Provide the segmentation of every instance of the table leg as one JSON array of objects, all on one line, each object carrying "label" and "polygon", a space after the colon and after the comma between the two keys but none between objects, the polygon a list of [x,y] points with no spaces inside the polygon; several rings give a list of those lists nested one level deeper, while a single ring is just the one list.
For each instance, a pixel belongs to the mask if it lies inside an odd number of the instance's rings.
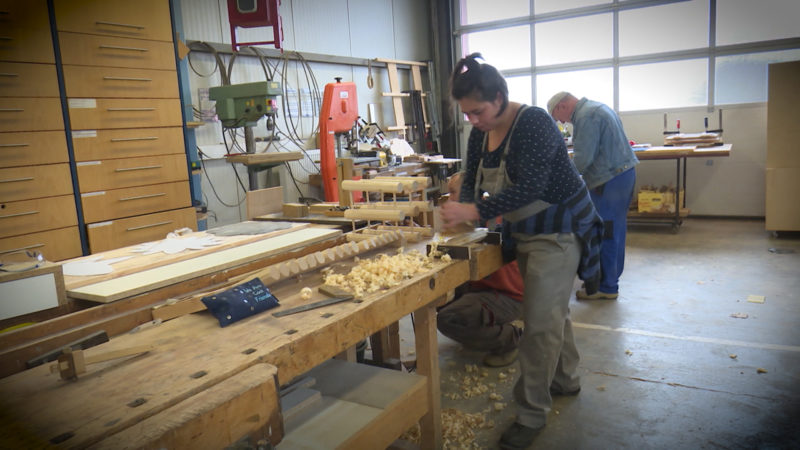
[{"label": "table leg", "polygon": [[380,365],[389,362],[392,360],[400,361],[400,351],[399,324],[396,322],[369,337],[372,350],[372,358],[374,362]]},{"label": "table leg", "polygon": [[681,207],[680,203],[679,198],[681,183],[681,157],[676,158],[676,168],[675,201],[674,199],[675,207],[675,216],[673,226],[673,231],[677,232],[678,227],[680,224],[680,211]]},{"label": "table leg", "polygon": [[443,445],[441,414],[441,392],[436,321],[436,312],[435,305],[440,302],[437,301],[419,309],[414,313],[415,327],[415,342],[417,358],[417,373],[428,377],[428,411],[422,418],[420,422],[421,430],[421,449],[440,449]]}]

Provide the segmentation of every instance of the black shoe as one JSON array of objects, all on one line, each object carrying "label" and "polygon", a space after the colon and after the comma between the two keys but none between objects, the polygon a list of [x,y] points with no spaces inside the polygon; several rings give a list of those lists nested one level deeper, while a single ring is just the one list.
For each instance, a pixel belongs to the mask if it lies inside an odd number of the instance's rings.
[{"label": "black shoe", "polygon": [[523,450],[528,448],[533,442],[537,435],[541,432],[545,425],[537,428],[531,428],[515,422],[502,434],[499,444],[500,448],[506,450]]},{"label": "black shoe", "polygon": [[551,386],[549,390],[551,396],[575,396],[581,391],[581,387],[579,386],[576,390],[566,391],[560,388],[557,388],[553,386]]}]

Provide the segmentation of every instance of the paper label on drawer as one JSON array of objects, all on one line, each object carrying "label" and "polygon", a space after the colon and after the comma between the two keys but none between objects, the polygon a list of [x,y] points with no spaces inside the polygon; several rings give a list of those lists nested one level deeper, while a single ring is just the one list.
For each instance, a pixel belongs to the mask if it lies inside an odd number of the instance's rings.
[{"label": "paper label on drawer", "polygon": [[72,109],[72,108],[76,109],[81,108],[96,108],[97,106],[96,99],[90,98],[92,99],[70,98],[68,101],[68,107]]},{"label": "paper label on drawer", "polygon": [[81,197],[88,197],[104,195],[107,193],[104,191],[95,191],[97,192],[93,192],[85,193],[81,194]]},{"label": "paper label on drawer", "polygon": [[109,226],[113,224],[113,221],[105,221],[107,222],[102,222],[90,224],[87,225],[87,228],[94,228],[106,226]]},{"label": "paper label on drawer", "polygon": [[77,162],[76,165],[77,166],[99,165],[103,163],[100,161],[87,161],[83,162]]},{"label": "paper label on drawer", "polygon": [[96,138],[97,136],[97,131],[95,130],[80,130],[78,131],[72,131],[72,136],[74,139],[81,138]]}]

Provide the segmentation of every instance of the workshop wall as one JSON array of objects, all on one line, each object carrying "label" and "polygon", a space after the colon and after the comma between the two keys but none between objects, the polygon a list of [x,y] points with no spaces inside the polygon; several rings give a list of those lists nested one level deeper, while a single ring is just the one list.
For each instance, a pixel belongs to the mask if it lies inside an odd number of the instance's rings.
[{"label": "workshop wall", "polygon": [[[280,7],[284,36],[283,48],[285,53],[294,52],[369,59],[380,58],[419,61],[432,60],[429,4],[427,0],[282,0]],[[311,159],[318,159],[316,132],[318,111],[309,109],[314,90],[318,90],[320,102],[325,85],[337,77],[356,83],[360,116],[366,117],[369,104],[375,105],[375,121],[383,128],[395,124],[390,98],[380,94],[390,90],[386,69],[372,67],[373,88],[367,86],[368,68],[363,66],[311,62],[306,65],[299,62],[269,59],[271,63],[280,66],[283,77],[274,77],[295,91],[296,97],[291,100],[282,98],[296,106],[296,116],[289,118],[283,104],[276,122],[278,129],[285,133],[296,134]],[[245,195],[236,174],[244,185],[248,186],[247,169],[241,165],[229,165],[222,157],[225,153],[220,123],[206,119],[207,123],[196,130],[197,143],[203,155],[202,192],[209,211],[208,228],[238,222],[246,218]],[[184,33],[183,40],[227,44],[231,43],[226,0],[179,0]],[[192,52],[190,56],[191,67],[189,77],[193,104],[200,116],[210,103],[201,98],[201,90],[223,84],[212,53]],[[272,171],[279,173],[285,202],[296,202],[299,196],[323,198],[321,189],[308,184],[308,174],[315,171],[314,164],[308,158],[289,165],[303,194],[299,193],[285,168],[277,168]],[[230,80],[232,84],[266,80],[265,72],[257,57],[245,56],[241,53],[235,60]],[[239,29],[237,41],[269,40],[272,36],[271,29]],[[280,141],[272,144],[286,151],[301,151],[283,135]],[[257,139],[272,135],[267,129],[266,120],[262,119],[254,131]],[[408,70],[400,70],[400,84],[405,89],[410,87]],[[243,130],[238,128],[236,142],[244,148]],[[226,67],[230,64],[230,55],[220,55]],[[261,187],[267,186],[267,174],[261,173]],[[234,146],[231,136],[226,136],[228,147]],[[268,142],[259,142],[257,148],[264,149]],[[423,73],[423,80],[427,85],[427,74]]]}]

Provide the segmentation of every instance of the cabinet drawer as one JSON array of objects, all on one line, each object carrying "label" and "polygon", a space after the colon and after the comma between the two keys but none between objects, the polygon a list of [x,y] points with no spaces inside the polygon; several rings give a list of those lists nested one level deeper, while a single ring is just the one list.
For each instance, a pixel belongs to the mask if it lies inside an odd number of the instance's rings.
[{"label": "cabinet drawer", "polygon": [[69,163],[53,164],[0,169],[0,198],[4,201],[13,201],[72,194],[73,191]]},{"label": "cabinet drawer", "polygon": [[179,98],[177,75],[175,70],[136,69],[105,67],[71,66],[63,66],[67,97],[103,98]]},{"label": "cabinet drawer", "polygon": [[107,130],[92,130],[76,131],[72,132],[74,153],[77,161],[88,161],[171,154],[185,154],[183,129],[179,127],[170,127],[168,128],[154,128]]},{"label": "cabinet drawer", "polygon": [[59,97],[59,92],[57,74],[55,65],[47,64],[0,62],[0,97]]},{"label": "cabinet drawer", "polygon": [[43,0],[20,1],[16,0],[0,0],[0,60],[7,61],[15,61],[49,63],[55,63],[53,47],[50,29],[47,1]]},{"label": "cabinet drawer", "polygon": [[69,161],[66,140],[64,131],[41,131],[39,132],[18,132],[0,133],[0,168],[10,167],[60,163],[65,163]]},{"label": "cabinet drawer", "polygon": [[168,41],[172,41],[172,27],[168,0],[109,1],[105,0],[54,0],[54,6],[57,28],[62,31],[66,31]]},{"label": "cabinet drawer", "polygon": [[74,197],[70,195],[37,199],[0,203],[0,237],[16,236],[25,234],[77,225],[77,217]]},{"label": "cabinet drawer", "polygon": [[81,193],[155,184],[188,180],[188,168],[185,156],[181,154],[160,156],[83,162],[77,164],[79,184]]},{"label": "cabinet drawer", "polygon": [[188,182],[178,182],[86,193],[81,195],[85,222],[89,223],[146,214],[191,206],[191,202]]},{"label": "cabinet drawer", "polygon": [[82,255],[82,252],[79,233],[77,225],[70,227],[47,231],[0,239],[0,254],[23,250],[34,250],[40,252],[49,261],[59,261],[78,257]]},{"label": "cabinet drawer", "polygon": [[193,207],[182,209],[93,224],[87,226],[87,234],[91,253],[95,253],[152,241],[164,239],[169,232],[186,227],[197,230],[196,214]]},{"label": "cabinet drawer", "polygon": [[174,48],[172,42],[166,42],[80,34],[65,32],[59,32],[59,38],[63,64],[68,65],[100,66],[170,70],[176,70]]},{"label": "cabinet drawer", "polygon": [[60,98],[0,98],[0,132],[11,131],[32,131],[63,130],[64,126]]},{"label": "cabinet drawer", "polygon": [[166,127],[182,126],[182,121],[180,100],[176,99],[68,99],[71,128],[75,130],[118,129],[129,128]]}]

